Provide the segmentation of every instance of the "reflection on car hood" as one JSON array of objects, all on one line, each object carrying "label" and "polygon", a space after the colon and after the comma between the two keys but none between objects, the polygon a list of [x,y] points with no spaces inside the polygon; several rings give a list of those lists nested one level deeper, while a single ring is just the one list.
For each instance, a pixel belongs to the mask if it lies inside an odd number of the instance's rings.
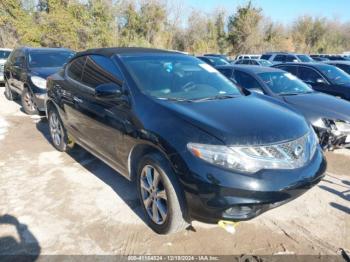
[{"label": "reflection on car hood", "polygon": [[271,102],[253,95],[248,95],[230,99],[218,100],[212,100],[201,102],[187,102],[173,103],[165,101],[158,101],[162,104],[178,114],[188,122],[216,137],[228,145],[258,145],[269,144],[296,139],[306,134],[309,129],[307,124],[303,117],[284,107],[275,102]]},{"label": "reflection on car hood", "polygon": [[57,72],[62,68],[60,67],[43,67],[39,68],[39,67],[37,68],[32,68],[31,71],[31,75],[33,75],[41,77],[46,79],[49,76]]},{"label": "reflection on car hood", "polygon": [[350,121],[350,102],[336,97],[321,93],[317,92],[314,93],[297,95],[293,96],[288,96],[284,97],[285,101],[296,108],[298,110],[310,121],[316,120],[320,118],[325,118],[335,120],[343,120]]}]

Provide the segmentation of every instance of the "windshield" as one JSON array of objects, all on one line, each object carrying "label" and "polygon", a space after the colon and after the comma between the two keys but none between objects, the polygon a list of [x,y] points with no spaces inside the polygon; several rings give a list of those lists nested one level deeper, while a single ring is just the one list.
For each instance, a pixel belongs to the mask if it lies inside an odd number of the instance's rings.
[{"label": "windshield", "polygon": [[306,55],[297,55],[297,56],[300,60],[302,62],[313,62],[313,59],[310,57]]},{"label": "windshield", "polygon": [[65,51],[56,51],[58,50],[52,51],[47,51],[40,50],[36,51],[32,51],[30,52],[28,57],[29,61],[29,66],[30,68],[41,67],[60,67],[64,65],[74,54],[74,53],[75,52],[63,50]]},{"label": "windshield", "polygon": [[0,59],[7,59],[11,52],[12,51],[0,51]]},{"label": "windshield", "polygon": [[318,67],[318,69],[334,84],[341,85],[350,83],[350,76],[342,70],[334,66],[324,65]]},{"label": "windshield", "polygon": [[207,57],[212,63],[214,66],[229,65],[229,63],[225,60],[221,58],[215,57]]},{"label": "windshield", "polygon": [[187,100],[216,99],[232,96],[240,96],[241,94],[238,88],[230,81],[221,74],[215,69],[209,65],[198,59],[190,56],[174,55],[148,55],[142,56],[124,56],[122,59],[141,91],[147,95],[161,99]]},{"label": "windshield", "polygon": [[293,75],[289,73],[283,72],[265,72],[267,73],[262,73],[258,74],[259,76],[265,83],[270,89],[273,93],[280,95],[296,94],[300,94],[313,92],[312,88],[311,88],[306,84]]},{"label": "windshield", "polygon": [[265,60],[259,60],[261,65],[264,66],[270,66],[273,64],[269,61]]}]

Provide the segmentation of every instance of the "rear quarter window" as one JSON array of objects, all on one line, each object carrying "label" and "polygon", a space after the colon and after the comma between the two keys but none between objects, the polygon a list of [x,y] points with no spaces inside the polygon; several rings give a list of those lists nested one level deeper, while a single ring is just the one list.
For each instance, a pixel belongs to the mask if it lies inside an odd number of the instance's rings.
[{"label": "rear quarter window", "polygon": [[82,74],[86,59],[86,56],[82,56],[84,57],[79,57],[70,62],[70,63],[67,67],[67,75],[73,80],[81,82]]}]

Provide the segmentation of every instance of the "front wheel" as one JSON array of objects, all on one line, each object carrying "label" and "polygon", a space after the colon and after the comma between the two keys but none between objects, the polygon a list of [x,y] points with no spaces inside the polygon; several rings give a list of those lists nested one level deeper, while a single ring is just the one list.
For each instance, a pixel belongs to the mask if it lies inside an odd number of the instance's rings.
[{"label": "front wheel", "polygon": [[34,101],[32,93],[26,88],[25,88],[22,93],[21,98],[21,102],[24,112],[28,114],[29,115],[33,115],[38,114],[38,111]]},{"label": "front wheel", "polygon": [[138,171],[138,177],[137,182],[138,192],[142,207],[146,216],[146,222],[156,233],[163,234],[174,233],[185,229],[188,225],[184,217],[184,198],[178,182],[175,177],[175,175],[167,161],[159,154],[154,153],[145,156],[141,161]]}]

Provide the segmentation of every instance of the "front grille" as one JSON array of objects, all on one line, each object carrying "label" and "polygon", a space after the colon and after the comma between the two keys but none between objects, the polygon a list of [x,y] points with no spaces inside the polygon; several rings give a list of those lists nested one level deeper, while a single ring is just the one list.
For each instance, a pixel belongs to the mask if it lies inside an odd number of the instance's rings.
[{"label": "front grille", "polygon": [[300,167],[304,165],[309,159],[312,145],[313,141],[310,141],[310,135],[308,134],[295,140],[279,144],[255,147],[244,147],[240,150],[246,154],[251,157],[259,159],[272,160],[272,161],[276,160],[289,162],[294,164],[294,166]]}]

